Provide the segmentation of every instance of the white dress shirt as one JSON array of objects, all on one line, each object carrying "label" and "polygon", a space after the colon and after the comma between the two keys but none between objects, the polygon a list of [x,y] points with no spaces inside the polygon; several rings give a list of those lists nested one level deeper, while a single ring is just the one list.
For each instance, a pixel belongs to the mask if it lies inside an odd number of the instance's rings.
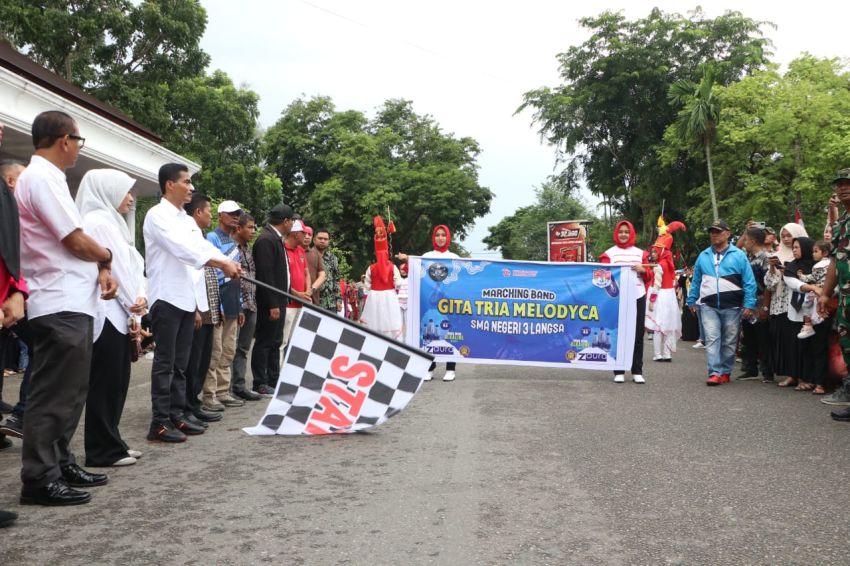
[{"label": "white dress shirt", "polygon": [[72,312],[95,316],[100,292],[97,284],[98,268],[96,263],[78,259],[65,248],[61,241],[77,229],[82,229],[82,220],[70,193],[64,173],[49,161],[35,154],[29,165],[21,174],[18,180],[15,193],[20,213],[21,263],[22,274],[27,282],[30,294],[27,303],[28,318],[32,319],[62,312]]},{"label": "white dress shirt", "polygon": [[84,230],[101,245],[110,249],[114,255],[111,266],[112,274],[118,284],[118,294],[114,300],[98,300],[94,328],[94,339],[97,340],[107,319],[113,327],[122,334],[127,334],[131,307],[139,297],[146,297],[143,260],[136,250],[125,241],[112,219],[99,212],[90,212],[83,217]]},{"label": "white dress shirt", "polygon": [[194,221],[182,208],[178,208],[163,198],[160,203],[151,208],[146,215],[143,228],[146,253],[146,270],[149,283],[149,300],[151,307],[160,299],[184,311],[196,312],[195,280],[193,272],[203,266],[212,259],[228,259],[213,245],[193,232]]}]

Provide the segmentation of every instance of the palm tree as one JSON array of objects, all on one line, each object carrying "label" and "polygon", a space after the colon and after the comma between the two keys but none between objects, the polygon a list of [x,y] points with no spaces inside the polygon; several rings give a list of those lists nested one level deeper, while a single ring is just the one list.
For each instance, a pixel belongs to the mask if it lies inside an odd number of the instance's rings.
[{"label": "palm tree", "polygon": [[714,68],[710,65],[706,65],[703,69],[703,76],[699,84],[686,80],[680,80],[671,85],[668,95],[668,99],[672,104],[683,107],[676,121],[676,128],[679,139],[684,143],[689,144],[693,143],[702,145],[706,157],[713,216],[715,220],[719,217],[713,177],[711,155],[711,148],[716,136],[718,123],[720,119],[720,103],[713,91],[715,76]]}]

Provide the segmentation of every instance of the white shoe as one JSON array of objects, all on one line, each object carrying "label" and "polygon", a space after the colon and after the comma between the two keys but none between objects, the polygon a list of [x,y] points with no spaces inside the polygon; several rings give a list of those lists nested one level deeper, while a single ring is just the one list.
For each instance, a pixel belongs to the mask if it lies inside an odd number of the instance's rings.
[{"label": "white shoe", "polygon": [[652,359],[654,361],[659,361],[663,359],[664,358],[660,355],[654,355]]},{"label": "white shoe", "polygon": [[433,371],[429,371],[426,376],[425,375],[424,381],[431,381],[433,378]]},{"label": "white shoe", "polygon": [[445,372],[443,379],[443,381],[452,381],[455,379],[456,375],[454,370],[449,370]]},{"label": "white shoe", "polygon": [[645,380],[642,375],[638,374],[636,374],[632,376],[634,383],[641,384],[646,384]]},{"label": "white shoe", "polygon": [[694,349],[701,349],[705,348],[705,347],[704,343],[698,340],[692,347]]},{"label": "white shoe", "polygon": [[619,374],[614,377],[614,383],[624,383],[625,381],[624,375],[623,374]]},{"label": "white shoe", "polygon": [[131,456],[126,457],[121,459],[110,465],[114,467],[127,466],[133,465],[137,463],[137,459]]},{"label": "white shoe", "polygon": [[797,335],[797,339],[805,339],[815,335],[816,333],[812,326],[808,324],[808,326],[804,325],[801,330]]},{"label": "white shoe", "polygon": [[127,450],[128,456],[129,456],[134,458],[138,460],[142,457],[142,453],[141,452],[136,450],[129,449]]}]

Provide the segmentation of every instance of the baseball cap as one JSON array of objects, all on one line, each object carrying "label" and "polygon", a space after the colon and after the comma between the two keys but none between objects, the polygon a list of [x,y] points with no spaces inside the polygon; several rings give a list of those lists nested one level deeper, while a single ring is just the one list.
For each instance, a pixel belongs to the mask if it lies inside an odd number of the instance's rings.
[{"label": "baseball cap", "polygon": [[304,226],[301,220],[295,220],[292,226],[290,231],[293,232],[303,232],[304,230]]},{"label": "baseball cap", "polygon": [[238,203],[232,200],[225,200],[219,204],[217,209],[218,213],[227,213],[231,214],[241,212],[241,208]]},{"label": "baseball cap", "polygon": [[832,184],[835,184],[842,180],[850,180],[850,168],[844,168],[837,171],[835,177],[832,182]]},{"label": "baseball cap", "polygon": [[291,207],[285,204],[278,204],[269,211],[268,219],[271,224],[279,224],[288,219],[293,218],[293,211]]},{"label": "baseball cap", "polygon": [[729,231],[729,226],[725,221],[721,219],[715,219],[713,223],[706,229],[709,231]]}]

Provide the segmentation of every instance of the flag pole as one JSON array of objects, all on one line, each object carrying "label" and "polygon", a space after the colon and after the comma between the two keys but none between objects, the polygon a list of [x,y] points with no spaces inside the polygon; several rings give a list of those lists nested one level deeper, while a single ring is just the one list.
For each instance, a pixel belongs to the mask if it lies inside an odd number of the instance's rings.
[{"label": "flag pole", "polygon": [[392,343],[397,347],[427,358],[432,362],[435,357],[429,353],[397,340],[382,334],[363,325],[354,322],[348,319],[334,315],[328,311],[309,302],[297,296],[268,284],[246,276],[242,276],[241,279],[273,292],[280,294],[300,304],[305,308],[326,316],[332,316],[337,320],[358,330],[366,333],[372,336]]}]

